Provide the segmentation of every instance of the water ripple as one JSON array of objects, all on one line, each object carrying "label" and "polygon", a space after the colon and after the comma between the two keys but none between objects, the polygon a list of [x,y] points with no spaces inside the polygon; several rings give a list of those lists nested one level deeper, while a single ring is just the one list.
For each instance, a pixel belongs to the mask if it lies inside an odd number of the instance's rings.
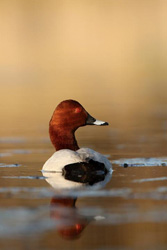
[{"label": "water ripple", "polygon": [[0,163],[0,168],[13,168],[23,166],[20,164],[16,164],[18,163],[14,164],[8,164]]},{"label": "water ripple", "polygon": [[167,157],[163,157],[161,158],[130,158],[126,159],[126,158],[121,159],[112,161],[113,164],[116,164],[122,167],[143,167],[160,166],[167,166]]},{"label": "water ripple", "polygon": [[42,188],[38,187],[1,187],[0,190],[1,195],[5,196],[6,197],[11,196],[16,198],[27,199],[41,199],[50,198],[55,195],[58,197],[85,197],[90,198],[88,197],[96,198],[100,197],[113,198],[120,198],[128,200],[136,199],[143,200],[167,200],[167,187],[159,187],[156,189],[151,189],[147,192],[143,192],[142,190],[137,192],[130,188],[122,188],[106,190],[92,190],[87,187],[79,190],[67,190],[59,191],[61,190],[56,190],[50,187],[49,188],[45,187]]},{"label": "water ripple", "polygon": [[12,179],[31,179],[35,180],[38,179],[42,180],[47,179],[45,177],[41,176],[2,176],[2,178],[6,178],[9,179],[7,178]]},{"label": "water ripple", "polygon": [[132,181],[135,183],[142,183],[147,182],[158,181],[162,181],[167,180],[167,177],[165,176],[161,177],[151,178],[149,178],[140,179]]}]

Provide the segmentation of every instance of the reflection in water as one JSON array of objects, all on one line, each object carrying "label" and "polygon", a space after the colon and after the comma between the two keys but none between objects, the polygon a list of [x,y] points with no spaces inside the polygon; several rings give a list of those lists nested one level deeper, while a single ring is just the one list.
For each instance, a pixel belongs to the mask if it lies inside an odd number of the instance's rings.
[{"label": "reflection in water", "polygon": [[97,214],[90,216],[89,212],[87,215],[80,214],[80,210],[76,206],[76,202],[78,198],[73,191],[77,189],[81,190],[86,189],[86,190],[97,189],[104,187],[111,178],[111,173],[107,173],[98,168],[98,170],[91,173],[90,168],[88,172],[82,172],[82,162],[80,166],[77,165],[78,169],[74,168],[72,171],[72,165],[66,166],[64,173],[43,172],[43,176],[46,177],[46,181],[56,190],[56,195],[52,198],[50,203],[51,205],[51,209],[50,214],[51,218],[55,220],[56,224],[59,224],[58,232],[64,239],[68,239],[73,240],[79,238],[81,234],[84,229],[89,223],[89,222],[100,218]]},{"label": "reflection in water", "polygon": [[57,221],[55,222],[60,221],[61,226],[58,230],[59,233],[63,238],[72,240],[76,239],[80,236],[82,232],[89,222],[89,220],[87,216],[79,215],[77,209],[75,205],[77,198],[73,198],[69,197],[65,198],[66,197],[58,197],[56,196],[52,198],[51,203],[51,212],[50,214],[52,219],[54,219]]}]

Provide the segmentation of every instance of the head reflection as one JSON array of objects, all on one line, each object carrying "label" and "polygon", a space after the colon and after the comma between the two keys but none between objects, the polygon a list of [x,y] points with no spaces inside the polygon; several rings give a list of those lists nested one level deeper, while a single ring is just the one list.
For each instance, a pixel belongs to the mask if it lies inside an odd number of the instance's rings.
[{"label": "head reflection", "polygon": [[55,219],[56,221],[60,221],[60,226],[58,230],[58,232],[64,239],[73,240],[79,238],[82,232],[86,226],[89,222],[89,221],[86,217],[79,215],[77,209],[75,205],[77,198],[63,197],[56,197],[56,196],[52,198],[51,203],[51,212],[50,214],[52,219]]},{"label": "head reflection", "polygon": [[82,196],[83,192],[88,192],[88,194],[90,190],[96,190],[101,188],[105,186],[107,182],[111,179],[111,173],[106,172],[106,170],[98,166],[96,170],[91,169],[87,169],[83,164],[75,166],[72,163],[64,168],[63,173],[47,172],[43,172],[44,177],[46,177],[46,181],[55,189],[55,196],[51,198],[50,207],[50,214],[51,218],[55,221],[58,233],[65,239],[70,240],[78,239],[81,235],[84,229],[91,221],[95,220],[96,214],[89,214],[82,213],[81,209],[76,207],[76,203],[78,198]]}]

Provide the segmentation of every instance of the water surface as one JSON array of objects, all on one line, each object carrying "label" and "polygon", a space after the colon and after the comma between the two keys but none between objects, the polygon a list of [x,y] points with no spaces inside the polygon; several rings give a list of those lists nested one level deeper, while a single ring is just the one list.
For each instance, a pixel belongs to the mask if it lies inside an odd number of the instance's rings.
[{"label": "water surface", "polygon": [[[0,229],[1,247],[10,249],[13,245],[16,249],[53,249],[57,248],[62,249],[123,249],[140,248],[165,249],[167,242],[166,243],[167,217],[166,213],[167,205],[167,157],[148,157],[147,153],[145,158],[139,154],[130,153],[129,150],[135,144],[120,142],[120,145],[115,145],[113,150],[98,144],[97,149],[109,157],[113,165],[113,172],[109,179],[102,185],[97,188],[90,187],[89,189],[82,188],[72,189],[67,191],[62,189],[58,190],[53,189],[45,179],[40,171],[45,161],[54,151],[48,138],[14,138],[3,138],[1,142],[0,187],[0,193],[1,205],[0,210],[1,224]],[[92,142],[91,137],[84,141],[81,135],[80,140],[80,144],[88,144],[92,143],[92,147],[96,150],[96,143]],[[136,141],[135,147],[140,148],[142,143]],[[153,152],[157,155],[152,148]]]}]

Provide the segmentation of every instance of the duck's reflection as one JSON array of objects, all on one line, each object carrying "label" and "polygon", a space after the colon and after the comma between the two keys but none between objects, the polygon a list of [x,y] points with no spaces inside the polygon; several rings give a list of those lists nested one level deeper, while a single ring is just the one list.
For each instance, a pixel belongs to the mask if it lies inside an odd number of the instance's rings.
[{"label": "duck's reflection", "polygon": [[71,165],[67,165],[64,169],[63,173],[43,172],[44,177],[46,177],[46,181],[55,189],[55,196],[51,199],[50,206],[50,214],[51,218],[55,221],[58,233],[65,239],[73,240],[79,238],[84,229],[91,221],[95,220],[98,215],[95,213],[90,215],[89,212],[85,214],[82,213],[81,209],[76,207],[76,203],[78,198],[83,195],[83,191],[88,193],[92,190],[96,190],[101,188],[105,186],[107,182],[111,179],[111,173],[107,172],[103,169],[98,169],[90,171],[91,170],[81,166],[75,167]]},{"label": "duck's reflection", "polygon": [[72,240],[75,239],[79,238],[79,237],[86,226],[89,222],[89,219],[85,216],[83,216],[79,215],[76,206],[75,206],[77,198],[63,197],[56,197],[56,196],[52,198],[51,203],[51,218],[56,220],[56,223],[60,221],[60,225],[58,231],[58,232],[63,238]]}]

